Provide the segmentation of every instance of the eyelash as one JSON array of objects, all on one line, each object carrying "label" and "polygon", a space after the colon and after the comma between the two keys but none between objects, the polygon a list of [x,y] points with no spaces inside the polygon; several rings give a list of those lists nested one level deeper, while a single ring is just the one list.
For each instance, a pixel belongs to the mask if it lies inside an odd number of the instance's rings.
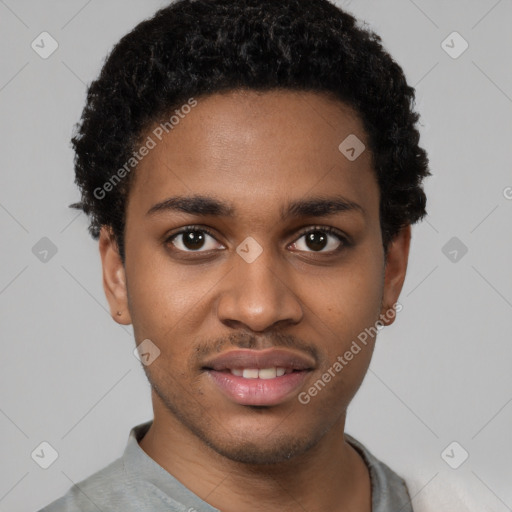
[{"label": "eyelash", "polygon": [[[301,230],[293,243],[295,242],[305,235],[310,233],[319,231],[336,237],[340,242],[340,246],[336,249],[327,253],[317,252],[317,254],[334,254],[339,252],[342,250],[351,246],[350,240],[335,228],[327,226],[313,226]],[[172,244],[172,241],[180,235],[192,231],[196,231],[204,233],[217,240],[215,234],[207,228],[203,226],[194,225],[190,225],[184,227],[179,231],[167,237],[164,241],[165,245]],[[190,251],[190,254],[195,254],[206,253],[209,251]],[[175,250],[188,253],[188,251],[181,251],[178,249]],[[311,252],[315,255],[315,250]]]},{"label": "eyelash", "polygon": [[332,235],[336,237],[341,243],[341,247],[337,249],[333,252],[337,252],[343,248],[348,247],[350,243],[347,237],[343,235],[340,231],[335,228],[327,226],[326,227],[322,226],[314,226],[312,227],[306,228],[299,233],[297,240],[303,236],[313,232],[318,232],[318,231]]}]

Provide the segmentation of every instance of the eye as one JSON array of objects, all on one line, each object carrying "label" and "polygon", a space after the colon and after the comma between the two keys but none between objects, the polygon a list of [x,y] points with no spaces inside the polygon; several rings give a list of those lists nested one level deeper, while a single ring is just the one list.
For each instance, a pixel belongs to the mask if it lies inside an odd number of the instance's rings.
[{"label": "eye", "polygon": [[204,228],[189,226],[174,234],[166,239],[166,243],[174,246],[177,250],[185,252],[205,252],[217,249],[224,249],[225,247],[216,240],[212,233]]},{"label": "eye", "polygon": [[293,249],[306,252],[335,252],[349,245],[347,240],[343,235],[333,228],[327,227],[314,227],[302,232],[298,240],[291,245]]}]

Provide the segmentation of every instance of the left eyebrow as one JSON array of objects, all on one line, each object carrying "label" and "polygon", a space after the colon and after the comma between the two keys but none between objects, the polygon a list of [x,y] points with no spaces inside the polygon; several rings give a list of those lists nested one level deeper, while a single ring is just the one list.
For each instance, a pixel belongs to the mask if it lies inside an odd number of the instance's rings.
[{"label": "left eyebrow", "polygon": [[281,220],[284,221],[291,217],[323,217],[333,215],[344,212],[355,212],[365,216],[366,212],[362,206],[354,202],[340,196],[324,198],[320,197],[294,201],[289,204],[286,209],[281,209]]}]

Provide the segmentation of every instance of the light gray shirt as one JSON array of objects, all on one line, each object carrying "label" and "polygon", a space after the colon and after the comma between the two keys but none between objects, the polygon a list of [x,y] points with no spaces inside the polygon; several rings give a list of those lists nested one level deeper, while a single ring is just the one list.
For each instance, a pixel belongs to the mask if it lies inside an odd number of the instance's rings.
[{"label": "light gray shirt", "polygon": [[[133,428],[130,432],[126,448],[122,456],[101,470],[75,485],[62,497],[44,508],[39,512],[219,512],[188,489],[147,455],[138,444],[153,422],[149,421]],[[405,482],[386,465],[377,459],[360,443],[345,432],[346,439],[361,455],[369,469],[372,494],[372,512],[413,512],[411,502]]]}]

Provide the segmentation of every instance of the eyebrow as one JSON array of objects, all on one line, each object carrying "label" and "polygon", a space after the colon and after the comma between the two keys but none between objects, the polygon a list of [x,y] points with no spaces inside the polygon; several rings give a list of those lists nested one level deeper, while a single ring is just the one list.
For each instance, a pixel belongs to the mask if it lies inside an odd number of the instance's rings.
[{"label": "eyebrow", "polygon": [[291,202],[286,208],[281,210],[281,220],[286,220],[292,217],[321,217],[333,215],[343,212],[356,212],[365,215],[366,213],[362,206],[341,196],[333,197],[316,197]]},{"label": "eyebrow", "polygon": [[[323,217],[332,215],[343,212],[355,212],[365,215],[366,213],[362,206],[354,202],[340,196],[332,197],[316,197],[305,199],[292,201],[285,207],[281,208],[280,215],[282,222],[290,218],[309,217]],[[154,215],[159,213],[171,211],[182,212],[193,215],[234,217],[236,209],[231,205],[209,196],[199,195],[193,196],[177,196],[168,198],[154,205],[148,210],[147,215]]]},{"label": "eyebrow", "polygon": [[171,197],[163,201],[156,204],[149,209],[146,215],[151,215],[167,211],[176,211],[194,215],[230,216],[234,216],[234,208],[212,197],[197,195],[195,196],[179,196]]}]

